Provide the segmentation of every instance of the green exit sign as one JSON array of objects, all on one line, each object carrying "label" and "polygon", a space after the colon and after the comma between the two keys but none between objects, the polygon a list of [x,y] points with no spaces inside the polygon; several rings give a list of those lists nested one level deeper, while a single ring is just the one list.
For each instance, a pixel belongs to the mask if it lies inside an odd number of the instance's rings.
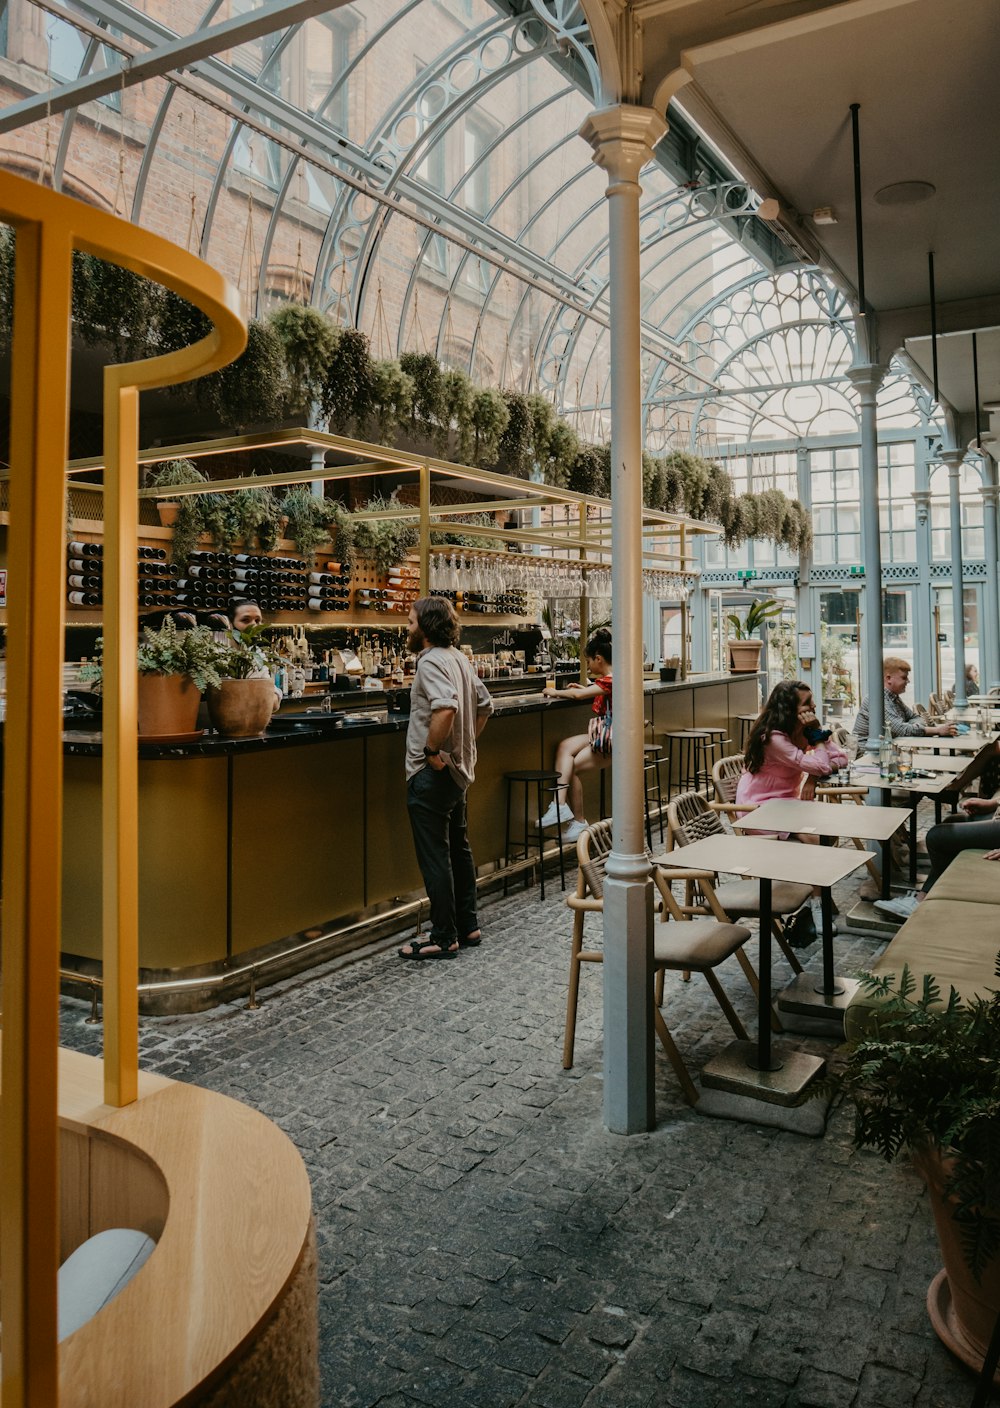
[{"label": "green exit sign", "polygon": [[865,569],[863,565],[852,565],[849,569],[850,576],[865,576]]},{"label": "green exit sign", "polygon": [[756,579],[757,575],[757,571],[754,569],[743,569],[738,571],[738,578],[743,581]]}]

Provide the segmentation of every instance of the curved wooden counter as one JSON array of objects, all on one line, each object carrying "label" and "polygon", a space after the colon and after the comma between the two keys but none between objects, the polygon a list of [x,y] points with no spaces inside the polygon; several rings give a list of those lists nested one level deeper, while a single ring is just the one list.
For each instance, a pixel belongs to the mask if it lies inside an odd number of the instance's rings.
[{"label": "curved wooden counter", "polygon": [[169,1408],[178,1404],[209,1404],[216,1408],[314,1408],[318,1401],[317,1294],[315,1240],[308,1178],[300,1154],[280,1129],[259,1113],[227,1097],[160,1077],[140,1075],[140,1099],[118,1110],[102,1103],[102,1066],[99,1060],[63,1050],[60,1054],[60,1137],[63,1258],[87,1237],[112,1225],[142,1228],[158,1241],[148,1261],[119,1295],[59,1346],[61,1408]]}]

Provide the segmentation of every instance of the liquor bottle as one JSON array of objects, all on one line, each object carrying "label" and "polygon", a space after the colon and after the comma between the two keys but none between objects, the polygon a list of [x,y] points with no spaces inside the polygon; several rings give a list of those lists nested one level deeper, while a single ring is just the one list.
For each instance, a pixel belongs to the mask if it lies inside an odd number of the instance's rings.
[{"label": "liquor bottle", "polygon": [[69,604],[77,606],[96,606],[101,604],[101,596],[93,592],[71,591],[67,597]]},{"label": "liquor bottle", "polygon": [[103,556],[103,546],[99,544],[89,543],[85,543],[81,541],[72,540],[67,543],[68,550],[72,555],[77,557],[84,556]]}]

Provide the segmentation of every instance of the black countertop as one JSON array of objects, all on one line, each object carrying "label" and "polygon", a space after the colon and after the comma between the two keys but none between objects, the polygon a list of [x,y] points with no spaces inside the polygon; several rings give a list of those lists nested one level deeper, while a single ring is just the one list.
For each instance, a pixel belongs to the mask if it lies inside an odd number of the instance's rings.
[{"label": "black countertop", "polygon": [[[225,738],[208,729],[199,739],[171,742],[139,742],[139,759],[169,759],[191,757],[217,757],[307,745],[353,737],[400,732],[407,728],[409,716],[403,709],[386,707],[406,691],[396,691],[388,698],[379,691],[367,691],[361,700],[355,690],[350,699],[357,708],[325,714],[315,702],[287,701],[264,734],[242,739]],[[557,693],[537,691],[521,695],[506,693],[494,699],[494,715],[501,717],[564,709],[582,702]],[[69,756],[97,756],[102,752],[102,734],[94,729],[91,720],[69,720],[64,734],[64,753]],[[752,678],[757,676],[718,673],[699,675],[683,682],[663,683],[651,679],[644,682],[644,694],[657,694]]]}]

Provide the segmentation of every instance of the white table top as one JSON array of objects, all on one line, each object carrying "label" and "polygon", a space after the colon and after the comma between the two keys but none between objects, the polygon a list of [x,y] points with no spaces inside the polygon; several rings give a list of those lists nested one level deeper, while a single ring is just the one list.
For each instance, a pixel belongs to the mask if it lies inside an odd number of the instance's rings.
[{"label": "white table top", "polygon": [[654,863],[662,869],[689,868],[727,872],[753,878],[787,881],[825,887],[832,886],[874,857],[872,852],[729,834],[703,839],[654,858]]},{"label": "white table top", "polygon": [[[914,760],[914,767],[938,773],[949,773],[956,774],[964,771],[969,762],[969,757],[953,755],[945,756],[930,754],[922,754]],[[904,745],[898,751],[907,752],[908,748]],[[977,747],[973,752],[979,752]]]},{"label": "white table top", "polygon": [[955,753],[975,753],[990,743],[996,742],[996,736],[986,736],[971,732],[964,735],[948,736],[908,737],[897,740],[897,747],[907,751],[911,749],[923,751],[938,750]]},{"label": "white table top", "polygon": [[847,808],[820,802],[791,799],[775,799],[764,803],[752,813],[748,813],[733,821],[734,829],[749,830],[784,831],[815,834],[820,836],[884,841],[905,823],[910,814],[910,808],[868,806]]}]

